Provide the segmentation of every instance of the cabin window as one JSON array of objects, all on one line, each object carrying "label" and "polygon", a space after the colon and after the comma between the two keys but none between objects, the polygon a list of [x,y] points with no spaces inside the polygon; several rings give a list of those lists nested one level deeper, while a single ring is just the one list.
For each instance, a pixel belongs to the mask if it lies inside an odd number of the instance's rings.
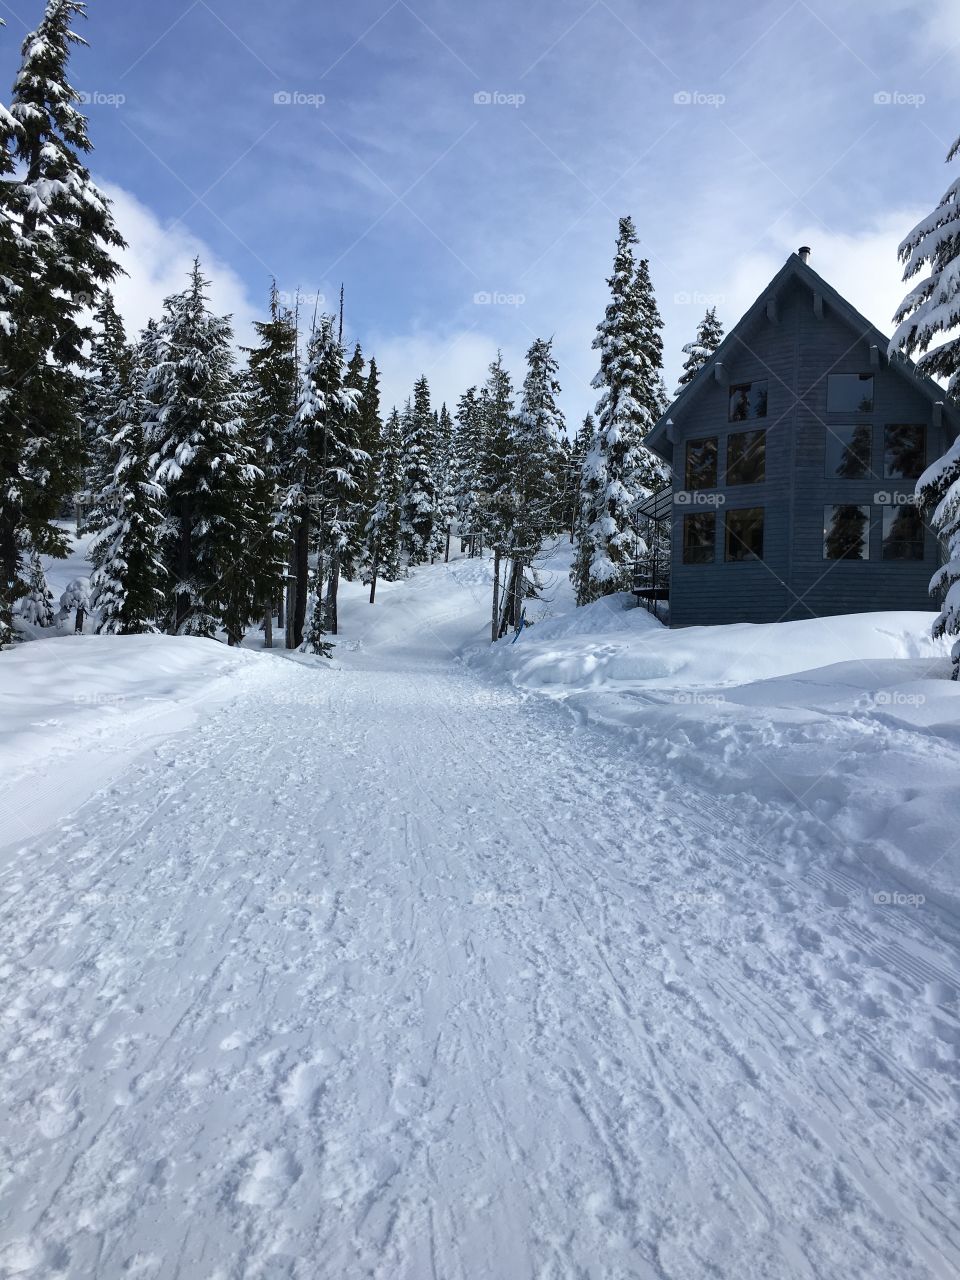
[{"label": "cabin window", "polygon": [[831,413],[871,413],[874,407],[874,379],[872,374],[827,374],[827,411]]},{"label": "cabin window", "polygon": [[715,558],[716,528],[716,516],[712,513],[686,514],[683,519],[683,544],[682,555],[684,564],[700,564],[713,563]]},{"label": "cabin window", "polygon": [[918,479],[925,468],[926,449],[925,430],[923,424],[889,424],[884,427],[884,477],[894,479]]},{"label": "cabin window", "polygon": [[733,433],[728,436],[726,480],[727,485],[755,484],[763,482],[765,478],[765,429]]},{"label": "cabin window", "polygon": [[823,558],[829,560],[850,560],[865,561],[869,559],[869,543],[871,512],[870,505],[841,504],[824,507]]},{"label": "cabin window", "polygon": [[909,502],[902,505],[884,507],[882,527],[882,559],[886,561],[922,561],[924,557],[924,536],[925,530],[920,509],[915,503]]},{"label": "cabin window", "polygon": [[825,473],[828,478],[855,479],[868,477],[872,471],[872,426],[866,422],[857,426],[841,427],[827,427],[826,432]]},{"label": "cabin window", "polygon": [[727,511],[725,518],[725,559],[729,562],[756,561],[763,559],[764,511],[762,507]]},{"label": "cabin window", "polygon": [[755,382],[734,385],[730,387],[728,421],[736,422],[767,417],[767,380],[760,380]]},{"label": "cabin window", "polygon": [[688,441],[686,447],[685,486],[687,490],[713,488],[717,486],[718,464],[718,437],[701,439]]}]

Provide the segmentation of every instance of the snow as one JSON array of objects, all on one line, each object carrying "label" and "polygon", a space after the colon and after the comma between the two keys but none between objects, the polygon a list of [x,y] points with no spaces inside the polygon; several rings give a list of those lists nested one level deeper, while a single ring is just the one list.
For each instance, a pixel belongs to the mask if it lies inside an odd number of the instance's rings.
[{"label": "snow", "polygon": [[[489,648],[490,562],[458,560],[379,587],[376,605],[347,583],[334,662],[287,660],[280,654],[170,637],[49,638],[0,656],[3,734],[13,733],[29,836],[3,823],[0,1096],[8,1118],[0,1148],[0,1275],[384,1278],[642,1277],[651,1280],[931,1280],[960,1272],[954,1180],[960,1157],[956,1102],[960,1029],[956,851],[957,712],[943,649],[924,638],[928,617],[896,613],[780,627],[668,631],[621,597],[572,612],[561,545],[531,629]],[[49,813],[31,809],[35,781],[52,797]],[[78,690],[123,701],[75,705]],[[151,704],[169,708],[169,724],[146,719]],[[54,804],[62,785],[72,792],[68,814]]]}]

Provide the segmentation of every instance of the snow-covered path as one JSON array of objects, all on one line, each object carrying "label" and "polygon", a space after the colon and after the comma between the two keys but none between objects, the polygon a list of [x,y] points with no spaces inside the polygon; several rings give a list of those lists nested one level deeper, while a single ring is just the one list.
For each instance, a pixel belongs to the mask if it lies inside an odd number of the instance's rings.
[{"label": "snow-covered path", "polygon": [[412,614],[407,633],[349,652],[332,672],[268,657],[242,667],[231,699],[217,704],[194,733],[169,738],[42,840],[11,848],[3,882],[4,992],[0,1065],[7,1115],[0,1152],[1,1273],[41,1276],[278,1277],[504,1280],[529,1277],[899,1280],[960,1275],[960,1211],[957,1207],[957,923],[937,911],[877,910],[849,871],[807,882],[738,829],[738,815],[686,787],[671,765],[463,667],[445,645],[443,616],[428,633]]}]

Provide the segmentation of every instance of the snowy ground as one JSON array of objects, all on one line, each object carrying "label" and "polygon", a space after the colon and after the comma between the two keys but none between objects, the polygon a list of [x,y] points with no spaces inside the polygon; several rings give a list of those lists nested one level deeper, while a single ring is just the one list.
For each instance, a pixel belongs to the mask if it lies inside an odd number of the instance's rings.
[{"label": "snowy ground", "polygon": [[[28,838],[5,822],[0,1095],[10,1118],[0,1140],[0,1275],[48,1276],[489,1278],[640,1277],[663,1280],[902,1280],[960,1274],[957,1095],[960,969],[955,850],[943,834],[958,829],[956,694],[916,615],[886,615],[793,633],[782,627],[671,633],[607,604],[603,634],[585,635],[557,576],[554,615],[491,655],[484,651],[488,566],[460,561],[383,588],[373,610],[350,588],[334,665],[179,641],[42,640],[0,660],[4,731],[12,707]],[[123,701],[76,704],[70,688],[84,663],[89,686]],[[29,803],[38,785],[71,794],[70,814]],[[142,721],[158,688],[176,722]]]}]

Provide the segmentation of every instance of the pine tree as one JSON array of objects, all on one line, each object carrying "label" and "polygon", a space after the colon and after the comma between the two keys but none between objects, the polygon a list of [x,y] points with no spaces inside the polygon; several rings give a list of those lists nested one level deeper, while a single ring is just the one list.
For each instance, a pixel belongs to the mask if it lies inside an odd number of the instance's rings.
[{"label": "pine tree", "polygon": [[527,548],[532,561],[544,539],[554,526],[563,483],[560,441],[565,438],[565,421],[556,401],[560,391],[557,363],[552,351],[552,340],[536,339],[526,353],[527,366],[508,464],[516,486],[518,507],[513,539],[517,546]]},{"label": "pine tree", "polygon": [[308,360],[311,424],[316,455],[316,565],[313,615],[306,644],[313,652],[328,655],[331,647],[325,636],[338,631],[337,604],[340,574],[345,570],[353,572],[362,542],[359,503],[361,478],[370,458],[359,446],[357,427],[357,389],[344,386],[343,350],[334,332],[333,316],[323,315],[312,338]]},{"label": "pine tree", "polygon": [[411,565],[423,564],[430,556],[433,540],[437,496],[433,469],[434,451],[434,426],[427,378],[422,376],[415,384],[412,404],[404,420],[403,459],[404,484],[401,511],[401,533],[403,549]]},{"label": "pine tree", "polygon": [[114,442],[117,430],[114,417],[130,372],[132,350],[127,341],[122,320],[117,310],[111,293],[106,289],[94,314],[96,329],[91,345],[89,362],[91,371],[84,390],[83,411],[85,482],[82,500],[86,509],[85,527],[92,531],[103,527],[103,515],[99,512],[96,499],[110,484],[118,458]]},{"label": "pine tree", "polygon": [[76,108],[78,96],[66,76],[71,46],[85,43],[70,28],[71,19],[86,15],[81,0],[48,0],[40,27],[25,39],[10,110],[0,112],[0,259],[0,381],[10,391],[0,402],[0,644],[9,640],[13,602],[27,590],[21,563],[28,546],[58,558],[67,555],[66,538],[54,522],[64,497],[78,486],[82,459],[82,438],[79,419],[85,344],[91,335],[82,318],[84,309],[120,271],[109,250],[124,245],[111,216],[109,203],[93,183],[80,158],[91,150],[84,117]]},{"label": "pine tree", "polygon": [[282,604],[291,534],[290,521],[281,500],[286,468],[285,446],[291,421],[296,409],[298,382],[296,320],[291,310],[282,305],[275,281],[270,289],[270,320],[253,322],[259,342],[256,347],[247,349],[251,385],[244,414],[250,447],[261,476],[252,489],[253,520],[259,531],[250,550],[255,598],[262,603],[265,644],[272,648],[272,615]]},{"label": "pine tree", "polygon": [[[358,528],[366,530],[378,499],[380,457],[383,429],[380,411],[379,371],[375,359],[371,356],[368,372],[364,376],[361,350],[358,343],[344,379],[346,386],[357,391],[357,435],[360,449],[367,455],[368,461],[358,471]],[[365,575],[369,575],[370,561],[370,543],[364,534],[358,562]]]},{"label": "pine tree", "polygon": [[[228,317],[216,317],[207,308],[206,279],[196,261],[186,291],[168,298],[156,338],[155,364],[148,371],[144,388],[151,404],[147,440],[156,464],[155,479],[166,491],[168,516],[165,531],[164,560],[173,591],[165,613],[165,629],[172,633],[210,636],[227,620],[230,640],[237,641],[236,574],[248,574],[244,551],[250,542],[249,503],[250,489],[260,476],[244,437],[232,364],[232,328]],[[251,587],[246,613],[252,616],[255,605]]]},{"label": "pine tree", "polygon": [[108,634],[139,634],[155,632],[164,607],[165,570],[161,557],[161,537],[164,521],[162,488],[153,481],[153,470],[144,437],[144,425],[147,409],[143,387],[145,365],[155,350],[156,326],[152,326],[143,335],[107,415],[113,430],[113,445],[118,456],[112,477],[97,498],[103,521],[101,530],[90,551],[95,568],[91,578],[90,608],[97,618],[97,632]]},{"label": "pine tree", "polygon": [[479,488],[480,526],[488,542],[502,550],[508,541],[516,505],[516,497],[510,470],[513,448],[514,416],[514,392],[509,372],[504,367],[502,353],[498,351],[496,358],[489,366],[487,379],[481,391],[480,400],[482,451],[477,481]]},{"label": "pine tree", "polygon": [[691,383],[698,373],[708,362],[720,344],[724,336],[723,327],[716,314],[716,307],[707,310],[699,325],[694,340],[683,347],[682,351],[687,357],[682,370],[675,395],[679,395],[684,388]]},{"label": "pine tree", "polygon": [[26,624],[46,629],[54,624],[54,598],[47,583],[40,556],[35,549],[30,552],[29,563],[29,584],[20,606],[20,617]]},{"label": "pine tree", "polygon": [[379,453],[380,457],[376,500],[367,523],[366,536],[371,566],[371,604],[375,596],[376,578],[380,577],[387,581],[395,581],[403,576],[401,533],[400,529],[403,486],[403,433],[399,412],[394,407],[385,423]]},{"label": "pine tree", "polygon": [[661,321],[653,293],[646,259],[636,263],[633,247],[638,241],[631,218],[621,218],[613,272],[608,281],[612,295],[592,346],[600,351],[600,368],[592,384],[602,392],[597,405],[597,437],[583,466],[576,556],[571,573],[578,605],[627,587],[636,542],[628,514],[633,503],[663,483],[664,467],[642,444],[658,417],[659,376],[662,365]]},{"label": "pine tree", "polygon": [[[960,399],[960,336],[955,334],[960,321],[960,177],[952,182],[933,211],[911,230],[897,250],[904,267],[905,282],[928,272],[907,294],[894,317],[898,325],[890,344],[891,354],[901,350],[909,356],[919,351],[918,368],[923,374],[948,379],[948,395],[954,400]],[[931,522],[947,548],[947,559],[931,579],[930,592],[942,595],[941,610],[933,626],[933,636],[960,636],[960,439],[920,477],[917,486],[918,499],[925,510],[932,511]],[[953,679],[960,677],[960,637],[952,644]],[[960,153],[960,137],[947,152],[948,164]]]},{"label": "pine tree", "polygon": [[456,517],[462,537],[468,537],[471,557],[479,553],[482,530],[480,490],[484,450],[484,420],[481,402],[476,387],[471,387],[460,397],[455,416],[456,428],[453,441],[452,476],[452,494],[456,509]]},{"label": "pine tree", "polygon": [[435,416],[434,437],[434,461],[433,466],[436,501],[432,555],[443,555],[448,562],[452,527],[457,515],[457,504],[454,491],[454,459],[453,455],[454,427],[453,420],[444,402]]}]

